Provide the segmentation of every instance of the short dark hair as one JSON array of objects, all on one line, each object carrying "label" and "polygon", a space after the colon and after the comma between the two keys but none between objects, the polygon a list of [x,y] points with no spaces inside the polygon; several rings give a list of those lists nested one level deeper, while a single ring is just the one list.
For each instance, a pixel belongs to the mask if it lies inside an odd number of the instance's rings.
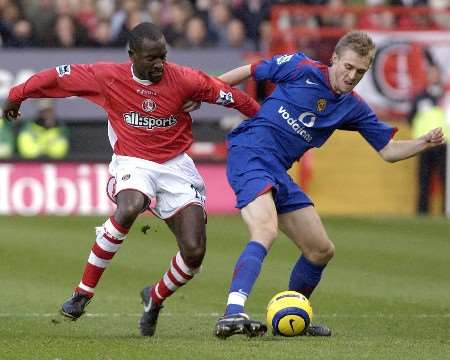
[{"label": "short dark hair", "polygon": [[373,58],[375,50],[375,45],[373,41],[366,32],[359,31],[351,31],[339,39],[338,43],[336,44],[334,52],[338,55],[341,55],[344,50],[349,49],[353,51],[360,56],[364,57],[368,56]]},{"label": "short dark hair", "polygon": [[143,22],[134,27],[129,33],[129,37],[128,42],[130,50],[137,50],[141,45],[144,39],[147,39],[153,41],[158,41],[163,38],[163,34],[160,28],[154,24],[149,22]]}]

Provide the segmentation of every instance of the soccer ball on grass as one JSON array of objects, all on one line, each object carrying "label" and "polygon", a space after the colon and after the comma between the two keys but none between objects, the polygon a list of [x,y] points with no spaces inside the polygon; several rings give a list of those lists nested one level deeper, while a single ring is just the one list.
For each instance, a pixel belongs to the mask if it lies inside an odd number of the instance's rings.
[{"label": "soccer ball on grass", "polygon": [[300,293],[295,291],[284,291],[276,294],[269,302],[267,307],[266,320],[268,325],[272,330],[274,335],[279,335],[292,337],[302,334],[308,327],[313,315],[312,307],[308,299]]}]

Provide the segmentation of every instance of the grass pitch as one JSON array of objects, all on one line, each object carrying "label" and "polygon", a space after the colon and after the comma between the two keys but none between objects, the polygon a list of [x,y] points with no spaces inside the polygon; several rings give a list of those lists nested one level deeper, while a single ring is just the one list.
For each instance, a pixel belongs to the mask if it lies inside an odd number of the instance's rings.
[{"label": "grass pitch", "polygon": [[[367,219],[326,218],[324,222],[336,246],[337,251],[312,299],[316,322],[328,324],[335,331],[331,338],[285,338],[268,336],[250,340],[237,336],[221,341],[212,336],[214,324],[223,311],[233,266],[247,239],[246,229],[239,217],[211,217],[208,226],[208,249],[202,272],[190,283],[166,301],[155,337],[148,339],[139,336],[137,325],[142,309],[138,294],[142,287],[159,279],[176,250],[175,242],[164,223],[150,217],[141,217],[133,228],[126,242],[104,275],[86,315],[76,322],[63,321],[56,311],[78,282],[95,236],[94,228],[103,222],[104,218],[82,217],[0,217],[1,236],[0,241],[0,359],[177,359],[346,359],[402,359],[433,360],[450,359],[450,223],[441,219]],[[261,275],[247,304],[247,313],[262,320],[267,302],[277,291],[286,290],[290,268],[298,255],[293,245],[281,235],[265,262]],[[150,228],[145,235],[139,230],[148,223]]]}]

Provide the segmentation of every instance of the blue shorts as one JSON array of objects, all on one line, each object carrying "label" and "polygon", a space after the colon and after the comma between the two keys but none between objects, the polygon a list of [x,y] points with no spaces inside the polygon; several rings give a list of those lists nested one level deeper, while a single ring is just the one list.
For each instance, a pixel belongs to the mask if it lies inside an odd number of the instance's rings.
[{"label": "blue shorts", "polygon": [[278,159],[273,155],[265,151],[247,147],[234,145],[229,148],[227,163],[227,174],[228,180],[235,193],[237,201],[236,207],[240,209],[247,205],[259,196],[271,189],[272,189],[276,209],[279,214],[290,212],[314,204],[311,200],[293,180]]}]

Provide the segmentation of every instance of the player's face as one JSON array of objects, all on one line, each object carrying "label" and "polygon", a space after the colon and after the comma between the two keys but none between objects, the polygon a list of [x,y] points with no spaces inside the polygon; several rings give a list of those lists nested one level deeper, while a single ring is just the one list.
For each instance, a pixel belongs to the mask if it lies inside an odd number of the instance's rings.
[{"label": "player's face", "polygon": [[361,56],[352,50],[350,49],[346,49],[339,55],[334,52],[332,59],[332,65],[329,69],[330,81],[333,91],[339,94],[351,92],[354,88],[357,85],[369,68],[371,64],[371,56]]},{"label": "player's face", "polygon": [[136,76],[143,80],[148,80],[154,83],[158,82],[162,79],[164,70],[164,64],[166,60],[167,51],[165,38],[161,38],[160,40],[156,41],[145,39],[142,41],[141,45],[138,49],[130,50],[129,53],[130,58],[133,63],[133,68]]}]

